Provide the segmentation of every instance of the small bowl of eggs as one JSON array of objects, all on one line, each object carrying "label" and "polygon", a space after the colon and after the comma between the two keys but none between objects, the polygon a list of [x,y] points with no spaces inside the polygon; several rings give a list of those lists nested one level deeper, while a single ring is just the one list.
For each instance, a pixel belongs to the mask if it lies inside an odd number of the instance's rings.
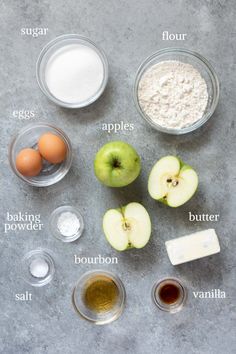
[{"label": "small bowl of eggs", "polygon": [[65,133],[60,129],[52,125],[44,123],[37,123],[35,124],[30,124],[19,132],[13,139],[10,145],[9,152],[9,159],[13,172],[20,178],[32,186],[40,187],[44,187],[52,185],[60,181],[67,173],[71,167],[72,159],[72,147],[69,139]]}]

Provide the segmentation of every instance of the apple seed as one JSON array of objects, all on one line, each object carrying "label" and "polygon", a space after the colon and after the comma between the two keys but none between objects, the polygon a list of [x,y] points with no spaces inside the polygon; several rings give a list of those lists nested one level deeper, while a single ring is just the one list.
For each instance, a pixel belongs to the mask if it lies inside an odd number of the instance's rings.
[{"label": "apple seed", "polygon": [[178,180],[174,180],[172,183],[172,186],[175,187],[179,184]]},{"label": "apple seed", "polygon": [[130,224],[125,221],[122,226],[123,226],[124,231],[131,230],[131,228]]}]

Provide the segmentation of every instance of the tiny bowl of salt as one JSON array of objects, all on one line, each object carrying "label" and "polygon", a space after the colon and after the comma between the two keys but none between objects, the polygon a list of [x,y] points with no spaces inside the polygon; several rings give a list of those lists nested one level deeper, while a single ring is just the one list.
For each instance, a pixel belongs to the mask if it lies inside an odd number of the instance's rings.
[{"label": "tiny bowl of salt", "polygon": [[39,248],[26,253],[22,259],[21,264],[21,274],[24,280],[29,284],[36,287],[40,287],[47,284],[51,281],[53,277],[55,272],[55,268],[54,261],[50,252],[47,250]]},{"label": "tiny bowl of salt", "polygon": [[50,226],[50,230],[53,236],[60,240],[64,242],[72,242],[78,239],[82,235],[84,228],[84,223],[83,218],[79,211],[75,208],[67,205],[68,206],[61,206],[55,209],[52,213],[49,220]]}]

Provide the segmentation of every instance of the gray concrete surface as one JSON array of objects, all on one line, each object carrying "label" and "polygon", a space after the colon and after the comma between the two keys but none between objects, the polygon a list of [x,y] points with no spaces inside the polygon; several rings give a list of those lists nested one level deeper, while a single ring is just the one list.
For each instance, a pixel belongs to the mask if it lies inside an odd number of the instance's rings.
[{"label": "gray concrete surface", "polygon": [[[2,0],[0,15],[0,79],[1,129],[1,224],[5,222],[6,212],[16,213],[20,211],[40,214],[45,227],[42,232],[12,232],[5,235],[2,228],[0,240],[0,308],[0,352],[4,354],[43,353],[51,354],[98,353],[167,354],[172,353],[230,354],[236,351],[235,334],[235,185],[235,145],[236,35],[235,25],[236,5],[234,0],[198,1],[150,0],[128,1],[104,0],[30,1]],[[217,71],[221,85],[220,101],[217,110],[209,123],[195,133],[180,137],[159,134],[148,126],[137,113],[132,100],[132,87],[136,71],[141,61],[153,52],[161,48],[178,45],[194,50],[208,58]],[[40,50],[51,39],[64,33],[78,33],[88,36],[102,47],[108,56],[110,67],[110,80],[106,91],[100,100],[86,109],[70,111],[60,108],[49,102],[39,90],[35,76],[35,63]],[[34,121],[50,122],[64,129],[71,138],[74,150],[73,167],[64,180],[52,187],[41,189],[31,188],[19,180],[11,171],[7,157],[7,149],[11,137],[28,123],[13,117],[13,110],[35,110],[36,114]],[[99,327],[82,320],[74,311],[71,304],[71,294],[76,281],[84,272],[98,266],[74,265],[73,254],[87,256],[118,256],[118,265],[99,267],[113,271],[121,277],[127,292],[127,303],[122,317],[110,325]],[[174,210],[156,203],[147,195],[147,178],[153,163],[164,154],[178,154],[198,171],[200,178],[199,192],[188,204]],[[149,211],[153,224],[152,239],[145,249],[118,254],[106,243],[101,226],[102,216],[106,209],[124,204],[131,201],[140,201]],[[142,156],[143,169],[140,178],[129,187],[113,190],[100,185],[94,176],[92,164],[95,153],[104,143],[114,139],[129,141]],[[170,265],[163,241],[209,227],[215,227],[219,236],[221,247],[221,254],[176,267]],[[44,247],[54,251],[57,269],[55,281],[42,288],[32,288],[21,280],[19,266],[22,255],[38,247]],[[54,208],[64,203],[75,205],[84,215],[86,230],[79,242],[64,244],[51,236],[48,229],[48,218]],[[177,276],[185,282],[189,291],[188,303],[183,311],[175,315],[159,312],[152,303],[150,294],[153,283],[164,276]],[[101,131],[102,122],[119,122],[122,120],[136,125],[132,133],[109,134]],[[219,223],[202,222],[192,224],[188,220],[188,211],[199,213],[221,213]],[[194,300],[192,291],[207,291],[216,288],[225,291],[227,299]],[[20,29],[24,27],[49,27],[48,35],[36,38],[20,36]],[[187,33],[187,41],[179,43],[161,41],[161,35],[164,30],[174,33]],[[32,292],[32,302],[15,302],[15,293]]]}]

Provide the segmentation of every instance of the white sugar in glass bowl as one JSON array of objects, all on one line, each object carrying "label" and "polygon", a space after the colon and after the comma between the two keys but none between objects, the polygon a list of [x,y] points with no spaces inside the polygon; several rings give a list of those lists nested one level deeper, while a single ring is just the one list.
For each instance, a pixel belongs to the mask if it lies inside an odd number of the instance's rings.
[{"label": "white sugar in glass bowl", "polygon": [[75,34],[70,34],[57,37],[46,45],[41,52],[36,65],[36,75],[39,86],[44,94],[52,101],[60,106],[68,108],[79,108],[87,106],[97,100],[102,94],[105,89],[108,79],[108,64],[107,59],[103,51],[93,42],[88,38]]},{"label": "white sugar in glass bowl", "polygon": [[[138,111],[143,118],[147,122],[155,129],[161,132],[177,135],[188,133],[193,131],[200,127],[210,119],[214,112],[218,103],[219,97],[219,82],[215,71],[209,62],[204,57],[197,53],[183,48],[167,48],[158,51],[146,59],[140,66],[137,72],[134,85],[133,93],[135,105]],[[142,107],[139,101],[139,85],[143,76],[150,68],[159,63],[167,61],[177,61],[191,65],[198,71],[206,83],[208,95],[208,101],[204,112],[201,118],[196,121],[191,125],[186,126],[182,128],[168,128],[158,124],[151,119]]]}]

